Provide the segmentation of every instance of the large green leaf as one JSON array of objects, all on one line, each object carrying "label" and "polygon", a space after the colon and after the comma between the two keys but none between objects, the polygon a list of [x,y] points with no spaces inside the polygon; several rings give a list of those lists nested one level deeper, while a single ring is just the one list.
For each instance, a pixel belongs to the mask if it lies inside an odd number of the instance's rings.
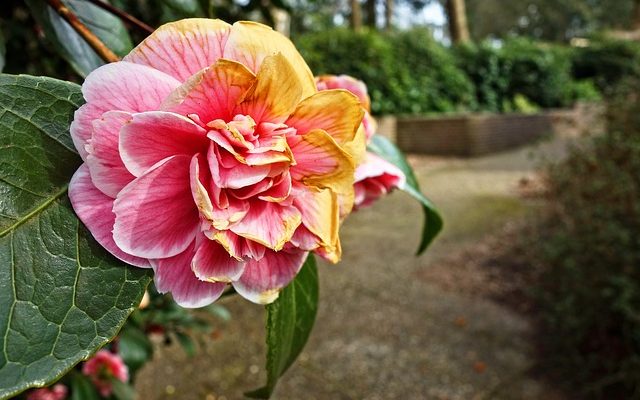
[{"label": "large green leaf", "polygon": [[54,381],[81,360],[85,359],[114,337],[133,309],[139,302],[150,279],[146,270],[126,266],[102,249],[75,216],[66,195],[68,181],[81,161],[75,150],[68,132],[74,110],[83,102],[79,86],[54,79],[0,74],[0,347],[0,398],[11,396],[30,387],[43,386]]},{"label": "large green leaf", "polygon": [[411,195],[422,204],[425,217],[424,227],[420,244],[417,253],[418,255],[424,252],[442,229],[443,223],[441,216],[433,204],[421,191],[419,185],[412,168],[408,163],[404,155],[395,145],[382,135],[373,135],[368,150],[378,155],[396,166],[402,170],[406,177],[406,184],[400,189]]},{"label": "large green leaf", "polygon": [[[80,75],[85,76],[98,67],[105,63],[71,26],[63,19],[43,0],[26,0],[35,18],[44,30],[46,36],[58,51],[73,67]],[[66,6],[73,11],[84,24],[110,49],[120,56],[126,55],[132,48],[132,42],[128,32],[120,19],[108,12],[84,0],[63,0]]]},{"label": "large green leaf", "polygon": [[270,397],[278,380],[296,359],[304,347],[310,334],[317,314],[318,296],[319,289],[316,263],[313,256],[309,255],[297,277],[281,292],[277,300],[266,307],[268,315],[267,320],[267,383],[264,387],[246,394],[248,397],[265,399]]}]

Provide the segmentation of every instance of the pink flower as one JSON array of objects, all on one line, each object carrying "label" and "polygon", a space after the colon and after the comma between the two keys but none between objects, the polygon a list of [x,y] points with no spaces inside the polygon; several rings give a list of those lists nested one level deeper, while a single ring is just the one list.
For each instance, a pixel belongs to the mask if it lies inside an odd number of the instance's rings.
[{"label": "pink flower", "polygon": [[61,384],[57,384],[52,387],[36,389],[29,392],[26,397],[26,400],[63,400],[67,398],[68,392],[67,387]]},{"label": "pink flower", "polygon": [[[395,188],[403,187],[406,182],[406,177],[400,169],[373,153],[367,151],[364,160],[359,160],[355,175],[355,209],[368,206],[381,197],[389,193]],[[370,114],[370,101],[366,85],[361,81],[347,75],[326,75],[315,78],[318,90],[338,89],[342,88],[350,91],[357,96],[366,111],[362,121],[362,129],[366,138],[366,142],[369,143],[377,128],[377,124]]]},{"label": "pink flower", "polygon": [[128,369],[119,355],[114,354],[106,350],[99,350],[92,358],[85,362],[82,368],[82,373],[90,378],[97,389],[101,396],[106,397],[110,396],[112,392],[112,380],[116,379],[122,382],[127,382],[129,378]]},{"label": "pink flower", "polygon": [[229,282],[243,296],[256,303],[269,303],[295,277],[310,250],[335,263],[340,259],[339,222],[353,208],[355,163],[365,154],[364,137],[357,132],[364,112],[357,98],[343,89],[317,92],[311,71],[290,41],[262,24],[244,22],[229,25],[219,20],[191,19],[163,25],[121,61],[104,66],[89,74],[82,88],[87,103],[76,112],[71,128],[72,139],[85,162],[72,178],[69,193],[74,209],[99,243],[120,259],[133,265],[154,268],[157,290],[172,293],[175,301],[186,307],[201,307],[216,300]]}]

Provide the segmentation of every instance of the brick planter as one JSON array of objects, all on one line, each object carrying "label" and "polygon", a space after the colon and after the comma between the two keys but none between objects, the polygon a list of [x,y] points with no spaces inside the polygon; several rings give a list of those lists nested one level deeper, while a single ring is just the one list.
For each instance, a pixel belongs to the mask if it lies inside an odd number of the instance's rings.
[{"label": "brick planter", "polygon": [[[550,134],[574,134],[579,130],[588,130],[601,129],[602,124],[598,123],[602,110],[601,105],[581,105],[571,109],[555,110],[534,114],[470,114],[454,116],[430,117],[397,117],[394,125],[389,117],[385,117],[384,122],[380,124],[380,128],[384,127],[385,134],[394,140],[403,151],[410,153],[457,156],[475,156],[504,150],[530,143]],[[584,121],[590,121],[585,127]]]}]

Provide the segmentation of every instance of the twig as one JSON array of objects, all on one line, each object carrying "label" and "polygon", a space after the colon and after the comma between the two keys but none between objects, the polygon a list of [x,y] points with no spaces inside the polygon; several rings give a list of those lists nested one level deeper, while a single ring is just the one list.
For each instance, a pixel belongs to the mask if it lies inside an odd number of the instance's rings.
[{"label": "twig", "polygon": [[87,1],[117,16],[121,19],[127,22],[141,30],[146,32],[150,34],[154,32],[154,29],[150,26],[124,11],[119,9],[104,1],[100,0],[89,0]]},{"label": "twig", "polygon": [[55,12],[68,22],[72,27],[91,47],[105,62],[115,62],[121,59],[114,53],[94,34],[80,21],[76,15],[63,4],[61,0],[46,0],[49,5],[53,8]]}]

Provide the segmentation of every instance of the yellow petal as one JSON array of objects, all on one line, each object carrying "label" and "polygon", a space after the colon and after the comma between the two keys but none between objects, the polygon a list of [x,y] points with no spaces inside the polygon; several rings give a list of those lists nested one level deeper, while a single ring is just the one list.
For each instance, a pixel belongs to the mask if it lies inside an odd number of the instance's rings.
[{"label": "yellow petal", "polygon": [[321,91],[304,100],[298,105],[286,124],[296,128],[299,134],[304,134],[314,129],[323,129],[339,144],[343,146],[353,140],[364,116],[364,111],[357,97],[346,90],[338,89]]},{"label": "yellow petal", "polygon": [[253,22],[241,21],[233,25],[225,47],[225,58],[237,60],[251,69],[254,73],[258,72],[261,64],[266,57],[280,53],[291,63],[294,73],[301,82],[303,99],[317,92],[313,75],[306,63],[291,41],[283,35],[273,30],[268,26]]},{"label": "yellow petal", "polygon": [[275,55],[266,57],[262,63],[256,77],[254,85],[248,90],[240,101],[239,108],[239,113],[251,116],[257,123],[264,122],[280,123],[284,121],[292,113],[302,96],[302,85],[291,64],[283,54],[279,53]]}]

